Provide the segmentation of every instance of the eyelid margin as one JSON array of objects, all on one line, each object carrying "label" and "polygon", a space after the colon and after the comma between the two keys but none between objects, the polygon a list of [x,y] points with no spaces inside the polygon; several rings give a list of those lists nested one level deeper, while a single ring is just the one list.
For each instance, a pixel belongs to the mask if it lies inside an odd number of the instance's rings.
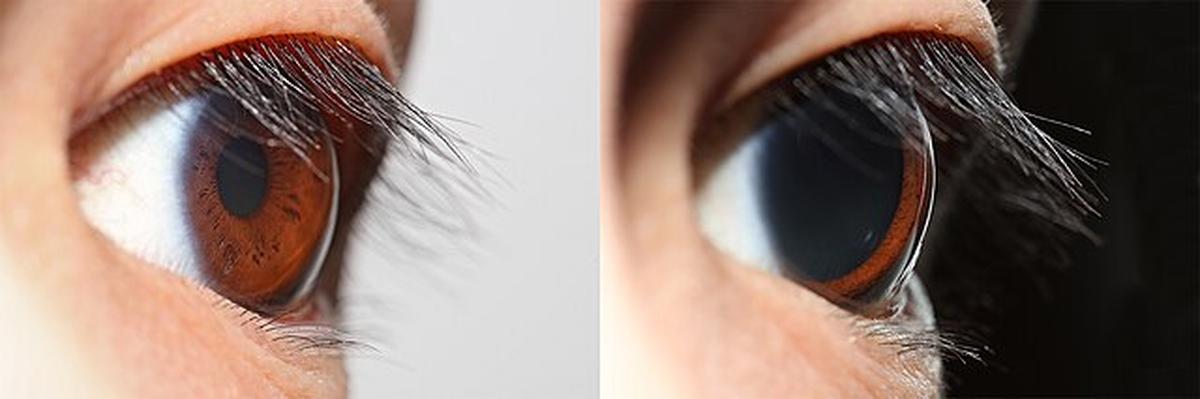
[{"label": "eyelid margin", "polygon": [[792,16],[783,18],[781,24],[762,43],[758,52],[732,80],[729,89],[715,104],[715,109],[726,109],[770,82],[792,70],[797,69],[849,45],[878,36],[895,33],[917,33],[926,32],[958,37],[970,44],[983,65],[996,77],[1003,70],[996,30],[986,6],[981,2],[966,0],[939,0],[931,2],[907,1],[884,2],[851,0],[832,2],[806,2],[788,11]]}]

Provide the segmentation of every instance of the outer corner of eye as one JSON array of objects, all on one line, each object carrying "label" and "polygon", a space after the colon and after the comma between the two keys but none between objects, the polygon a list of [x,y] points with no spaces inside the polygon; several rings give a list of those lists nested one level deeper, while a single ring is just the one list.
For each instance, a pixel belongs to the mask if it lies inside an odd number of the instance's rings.
[{"label": "outer corner of eye", "polygon": [[838,305],[861,314],[875,315],[893,310],[890,301],[901,291],[914,263],[932,204],[934,167],[931,140],[923,122],[899,126],[870,107],[864,93],[824,84],[802,90],[793,85],[811,72],[803,68],[771,84],[719,115],[711,129],[698,135],[693,158],[697,213],[701,229],[715,247],[742,264],[763,268],[806,287]]}]

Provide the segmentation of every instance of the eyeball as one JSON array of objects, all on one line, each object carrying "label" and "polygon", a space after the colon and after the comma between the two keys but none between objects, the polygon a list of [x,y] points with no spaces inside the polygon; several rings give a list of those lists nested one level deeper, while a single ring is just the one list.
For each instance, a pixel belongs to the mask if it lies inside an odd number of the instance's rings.
[{"label": "eyeball", "polygon": [[861,95],[835,86],[795,90],[790,80],[784,80],[729,113],[719,126],[720,132],[706,136],[732,138],[727,155],[712,163],[711,170],[701,176],[697,192],[699,225],[714,246],[742,263],[764,268],[800,284],[843,307],[868,314],[893,312],[895,304],[888,301],[901,291],[917,256],[932,204],[934,161],[930,135],[918,113],[902,132],[894,128],[896,122],[883,120]]},{"label": "eyeball", "polygon": [[73,139],[71,147],[76,192],[84,215],[95,228],[125,250],[150,263],[160,265],[203,284],[232,301],[259,313],[274,314],[293,305],[311,291],[330,244],[336,218],[339,183],[337,154],[328,135],[304,147],[285,145],[249,112],[229,97],[216,92],[199,91],[170,101],[133,101],[109,113],[113,116]]}]

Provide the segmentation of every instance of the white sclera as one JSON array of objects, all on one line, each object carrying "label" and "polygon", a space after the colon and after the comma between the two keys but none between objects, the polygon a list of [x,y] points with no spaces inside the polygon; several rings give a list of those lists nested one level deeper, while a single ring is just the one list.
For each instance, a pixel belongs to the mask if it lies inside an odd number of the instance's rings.
[{"label": "white sclera", "polygon": [[701,229],[719,249],[742,263],[779,273],[779,262],[771,247],[758,196],[760,190],[756,186],[758,179],[755,165],[765,144],[761,134],[750,137],[717,166],[698,194],[697,202]]},{"label": "white sclera", "polygon": [[166,267],[181,275],[201,281],[197,250],[188,220],[184,164],[188,159],[191,136],[189,129],[200,115],[203,102],[193,99],[178,102],[147,117],[132,121],[130,125],[122,126],[122,133],[104,135],[105,139],[114,141],[108,145],[95,145],[104,152],[90,155],[95,158],[74,184],[83,213],[92,225],[120,247],[147,262]]}]

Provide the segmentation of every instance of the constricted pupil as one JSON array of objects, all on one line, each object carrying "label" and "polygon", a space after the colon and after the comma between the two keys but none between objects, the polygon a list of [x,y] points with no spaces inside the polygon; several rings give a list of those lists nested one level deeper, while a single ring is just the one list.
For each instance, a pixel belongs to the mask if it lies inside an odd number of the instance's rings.
[{"label": "constricted pupil", "polygon": [[239,137],[231,140],[222,148],[217,162],[216,177],[217,190],[224,209],[234,216],[245,218],[255,213],[261,206],[267,191],[268,168],[265,152],[260,144],[246,138]]}]

